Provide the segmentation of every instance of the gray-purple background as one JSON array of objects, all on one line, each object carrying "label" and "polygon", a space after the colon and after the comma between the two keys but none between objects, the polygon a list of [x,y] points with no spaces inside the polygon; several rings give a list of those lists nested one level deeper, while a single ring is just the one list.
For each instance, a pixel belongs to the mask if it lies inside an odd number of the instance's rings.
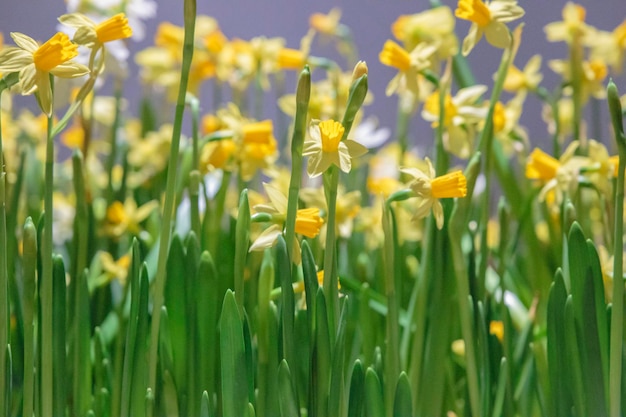
[{"label": "gray-purple background", "polygon": [[[378,55],[385,40],[392,37],[390,26],[399,15],[419,12],[428,8],[428,1],[388,0],[323,0],[313,1],[291,0],[198,0],[198,13],[207,14],[216,18],[227,37],[247,39],[262,35],[269,37],[279,36],[287,38],[287,46],[298,48],[300,38],[307,32],[309,16],[315,12],[327,13],[333,6],[342,9],[342,23],[351,28],[359,53],[359,57],[368,63],[369,69],[370,90],[374,93],[375,101],[366,111],[366,115],[377,115],[381,125],[393,128],[395,124],[397,101],[395,97],[386,97],[383,90],[396,71],[379,63]],[[523,41],[515,63],[522,67],[535,52],[543,55],[544,85],[551,90],[559,80],[547,66],[547,59],[565,59],[567,55],[565,43],[547,43],[542,27],[552,21],[561,20],[561,11],[566,2],[561,0],[520,0],[520,4],[526,11]],[[38,40],[45,40],[55,32],[57,17],[65,12],[64,0],[0,0],[0,30],[5,34],[5,42],[10,42],[7,32],[16,31],[25,33]],[[587,10],[586,22],[601,29],[612,30],[626,18],[626,0],[579,0]],[[489,85],[500,58],[500,51],[488,45],[483,39],[468,58],[479,82]],[[157,17],[148,21],[145,41],[131,43],[134,51],[150,45],[158,22],[166,20],[182,26],[182,0],[158,1]],[[541,107],[537,101],[529,100],[522,122],[529,128],[532,142],[547,145],[549,136],[541,117]],[[417,113],[412,123],[411,140],[420,145],[433,140],[429,128]],[[135,66],[126,85],[127,97],[136,99],[140,92],[138,75]],[[467,22],[457,20],[456,31],[461,41],[470,26]],[[615,78],[620,92],[626,94],[626,77],[622,76]],[[322,48],[316,40],[311,54],[318,55],[330,51],[329,47]],[[603,125],[602,140],[609,144],[610,131]],[[290,92],[296,87],[291,77],[286,87]],[[443,3],[455,9],[455,0],[443,0]],[[606,104],[600,104],[601,111],[606,115]]]}]

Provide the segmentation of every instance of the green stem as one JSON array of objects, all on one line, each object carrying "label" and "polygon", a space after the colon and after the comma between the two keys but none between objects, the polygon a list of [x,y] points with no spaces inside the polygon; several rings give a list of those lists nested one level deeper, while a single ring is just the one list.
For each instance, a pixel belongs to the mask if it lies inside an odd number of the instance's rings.
[{"label": "green stem", "polygon": [[106,163],[107,176],[108,180],[107,184],[106,197],[107,207],[111,205],[115,200],[115,196],[113,186],[113,173],[117,151],[117,133],[121,120],[121,105],[122,89],[120,83],[117,83],[115,90],[115,112],[113,125],[110,132],[110,151]]},{"label": "green stem", "polygon": [[[41,409],[42,417],[52,417],[53,405],[53,337],[52,306],[53,288],[52,284],[53,276],[52,266],[53,250],[53,181],[54,147],[52,131],[53,123],[53,118],[51,114],[48,118],[46,149],[45,176],[44,212],[44,225],[42,247],[42,268],[41,291],[42,326],[41,365]],[[50,81],[53,85],[52,75]]]},{"label": "green stem", "polygon": [[[9,342],[9,310],[8,287],[7,250],[6,221],[6,205],[5,194],[6,176],[5,172],[1,131],[2,127],[0,122],[0,413],[7,413],[6,395],[7,389],[5,385],[6,379],[4,376],[6,373],[5,364],[6,360],[5,355],[6,351],[6,347]],[[0,90],[0,98],[2,92]]]},{"label": "green stem", "polygon": [[155,392],[156,386],[156,378],[159,334],[161,311],[164,301],[164,291],[167,255],[170,241],[171,225],[174,212],[174,205],[176,194],[176,183],[179,149],[188,80],[193,53],[193,44],[195,27],[196,5],[196,0],[184,0],[184,23],[185,29],[183,49],[183,57],[179,90],[175,114],[170,153],[171,157],[169,163],[166,184],[166,189],[162,223],[161,227],[159,252],[157,269],[154,284],[153,316],[151,326],[151,336],[148,369],[148,388]]},{"label": "green stem", "polygon": [[621,107],[616,85],[611,81],[607,89],[609,108],[619,153],[619,168],[616,186],[615,201],[614,250],[612,312],[611,318],[609,372],[609,408],[611,417],[619,417],[621,413],[621,390],[623,347],[623,303],[624,291],[623,268],[623,243],[624,183],[626,164],[626,139],[623,128]]},{"label": "green stem", "polygon": [[296,113],[292,138],[291,149],[292,165],[285,226],[285,238],[290,261],[293,265],[293,250],[295,235],[295,226],[297,214],[299,192],[301,184],[302,166],[303,158],[302,153],[305,134],[311,83],[310,71],[307,65],[301,73],[298,81],[296,99]]},{"label": "green stem", "polygon": [[328,212],[327,217],[326,242],[323,267],[324,274],[323,291],[328,304],[328,323],[329,323],[331,346],[334,345],[335,332],[337,328],[339,307],[337,278],[336,271],[336,235],[335,230],[336,204],[339,175],[339,169],[332,165],[324,175],[324,183],[326,192]]},{"label": "green stem", "polygon": [[23,298],[24,336],[24,369],[23,408],[23,416],[33,416],[34,396],[34,367],[35,363],[34,358],[35,349],[34,330],[35,295],[36,291],[37,249],[37,234],[36,229],[30,217],[26,219],[24,228],[23,249],[23,260],[24,282]]}]

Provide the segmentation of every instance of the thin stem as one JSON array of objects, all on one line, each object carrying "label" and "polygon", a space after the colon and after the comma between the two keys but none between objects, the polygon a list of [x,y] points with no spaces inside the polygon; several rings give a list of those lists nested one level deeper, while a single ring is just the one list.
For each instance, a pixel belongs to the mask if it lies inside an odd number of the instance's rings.
[{"label": "thin stem", "polygon": [[196,5],[195,0],[184,0],[184,15],[185,29],[183,51],[183,58],[179,90],[174,121],[170,153],[171,157],[169,163],[166,185],[166,189],[162,223],[161,227],[159,252],[157,269],[154,284],[153,316],[151,326],[151,337],[148,368],[148,387],[153,393],[156,388],[156,380],[158,345],[161,311],[164,301],[164,291],[167,255],[170,241],[171,225],[174,212],[174,204],[176,196],[176,181],[178,166],[178,158],[183,116],[185,107],[185,99],[190,69],[193,53],[193,43],[195,27]]},{"label": "thin stem", "polygon": [[[52,276],[53,238],[53,176],[54,154],[54,145],[52,131],[53,119],[52,112],[48,119],[46,149],[45,176],[44,213],[44,225],[42,245],[42,269],[41,292],[42,325],[41,366],[41,407],[42,417],[51,417],[53,409],[53,352],[52,348],[53,342],[52,301],[53,293]],[[54,80],[51,75],[51,85]]]},{"label": "thin stem", "polygon": [[613,287],[610,341],[609,376],[609,409],[611,417],[619,417],[621,413],[621,386],[623,359],[623,323],[624,307],[623,303],[624,291],[623,268],[623,243],[624,183],[626,164],[626,139],[623,126],[623,116],[618,92],[615,84],[611,81],[608,86],[607,91],[608,101],[612,124],[619,153],[619,167],[616,186],[615,199],[615,234],[614,242]]}]

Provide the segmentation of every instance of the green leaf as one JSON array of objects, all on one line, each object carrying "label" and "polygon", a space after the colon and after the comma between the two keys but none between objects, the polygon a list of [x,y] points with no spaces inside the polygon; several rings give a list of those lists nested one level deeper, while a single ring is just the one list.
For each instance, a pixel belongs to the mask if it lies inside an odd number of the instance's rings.
[{"label": "green leaf", "polygon": [[250,209],[248,199],[248,192],[245,188],[241,193],[239,201],[238,211],[235,234],[235,251],[234,274],[234,284],[235,296],[240,309],[240,313],[243,313],[244,293],[244,270],[245,270],[249,244],[250,224]]},{"label": "green leaf", "polygon": [[327,317],[326,299],[322,288],[320,287],[317,292],[316,301],[316,336],[315,347],[313,351],[314,359],[316,380],[314,386],[316,387],[315,396],[315,415],[318,417],[325,417],[329,415],[328,404],[330,377],[331,370],[330,367],[331,361],[330,338]]},{"label": "green leaf", "polygon": [[216,289],[218,278],[213,259],[208,251],[203,251],[200,257],[197,276],[197,312],[198,316],[197,325],[199,353],[196,368],[199,375],[198,391],[205,391],[212,394],[217,392],[217,383],[218,379],[216,370],[218,358],[218,323],[219,305],[221,296]]},{"label": "green leaf", "polygon": [[74,332],[74,339],[75,337],[73,362],[74,376],[74,385],[73,390],[74,406],[75,414],[84,415],[91,405],[92,371],[90,350],[90,301],[87,284],[87,272],[85,271],[79,275],[77,285],[77,303]]},{"label": "green leaf", "polygon": [[567,297],[562,271],[560,269],[555,273],[555,278],[550,290],[547,308],[547,340],[548,362],[549,375],[553,401],[551,415],[558,417],[570,416],[571,397],[567,387],[565,376],[566,372],[566,342],[564,325],[565,315],[565,305]]},{"label": "green leaf", "polygon": [[347,417],[361,417],[362,415],[364,394],[365,375],[363,370],[363,366],[360,360],[357,359],[354,364],[351,377],[350,386],[350,390]]},{"label": "green leaf", "polygon": [[130,409],[129,416],[137,416],[146,415],[148,408],[148,404],[153,405],[154,398],[150,390],[150,397],[146,397],[148,380],[147,358],[149,346],[149,287],[150,289],[147,267],[143,264],[140,274],[138,289],[139,292],[136,331],[136,339],[134,348],[134,352],[128,352],[133,355],[130,362],[132,365],[130,391]]},{"label": "green leaf", "polygon": [[385,415],[381,383],[375,370],[371,367],[369,367],[366,372],[365,379],[365,385],[364,408],[366,417],[380,417]]},{"label": "green leaf", "polygon": [[239,417],[244,414],[248,403],[247,381],[243,329],[243,324],[233,292],[229,290],[225,293],[219,325],[220,333],[222,406],[224,417]]},{"label": "green leaf", "polygon": [[298,406],[295,392],[293,388],[293,383],[287,362],[283,359],[279,365],[278,378],[279,403],[280,413],[281,417],[294,417],[299,416],[299,408]]},{"label": "green leaf", "polygon": [[586,405],[585,384],[582,366],[578,366],[581,362],[582,358],[579,346],[580,340],[580,334],[577,332],[574,308],[573,295],[568,295],[565,305],[564,321],[565,333],[567,364],[565,376],[568,382],[568,388],[572,393],[575,411],[575,415],[579,417],[588,416]]},{"label": "green leaf", "polygon": [[[54,328],[53,337],[53,360],[54,372],[53,376],[54,382],[54,394],[53,401],[54,415],[64,415],[67,401],[65,381],[67,380],[66,353],[66,280],[65,269],[62,257],[58,255],[53,257],[53,324]],[[86,332],[86,340],[82,340],[89,345],[90,328],[88,324],[86,328],[82,328],[82,332]],[[82,391],[84,395],[91,395],[91,384]],[[82,364],[88,366],[92,366],[88,358]],[[87,294],[87,301],[83,300],[78,302],[89,303],[89,298]],[[81,333],[81,337],[85,337],[85,333]],[[82,372],[79,368],[77,372]]]},{"label": "green leaf", "polygon": [[410,417],[413,415],[412,411],[412,407],[411,390],[409,381],[407,376],[405,372],[401,372],[396,385],[394,400],[393,413],[393,417]]},{"label": "green leaf", "polygon": [[188,270],[187,269],[186,255],[181,238],[177,235],[173,236],[167,262],[167,271],[165,283],[164,300],[164,304],[167,308],[169,319],[169,329],[171,336],[173,363],[172,376],[179,393],[187,393],[187,347],[189,334],[187,310],[187,305],[192,301],[187,299],[186,287]]}]

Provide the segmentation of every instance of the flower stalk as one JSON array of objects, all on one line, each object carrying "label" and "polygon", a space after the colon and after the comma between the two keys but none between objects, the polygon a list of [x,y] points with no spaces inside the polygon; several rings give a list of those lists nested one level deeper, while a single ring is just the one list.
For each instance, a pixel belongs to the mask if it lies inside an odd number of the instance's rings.
[{"label": "flower stalk", "polygon": [[615,208],[613,278],[613,299],[610,336],[609,395],[609,416],[614,417],[619,417],[621,413],[621,386],[623,358],[623,331],[624,301],[623,258],[624,244],[623,240],[624,206],[624,183],[626,164],[626,138],[624,132],[622,111],[618,91],[614,83],[610,81],[607,90],[610,115],[619,154],[619,161],[616,186],[615,201]]},{"label": "flower stalk", "polygon": [[153,312],[151,327],[151,334],[148,369],[148,388],[154,391],[156,387],[156,378],[161,310],[164,302],[164,293],[167,255],[169,247],[176,194],[176,181],[178,165],[178,156],[187,88],[193,54],[196,13],[196,0],[184,0],[184,37],[182,66],[174,122],[170,152],[171,155],[166,183],[165,199],[161,227],[158,263],[155,279]]}]

